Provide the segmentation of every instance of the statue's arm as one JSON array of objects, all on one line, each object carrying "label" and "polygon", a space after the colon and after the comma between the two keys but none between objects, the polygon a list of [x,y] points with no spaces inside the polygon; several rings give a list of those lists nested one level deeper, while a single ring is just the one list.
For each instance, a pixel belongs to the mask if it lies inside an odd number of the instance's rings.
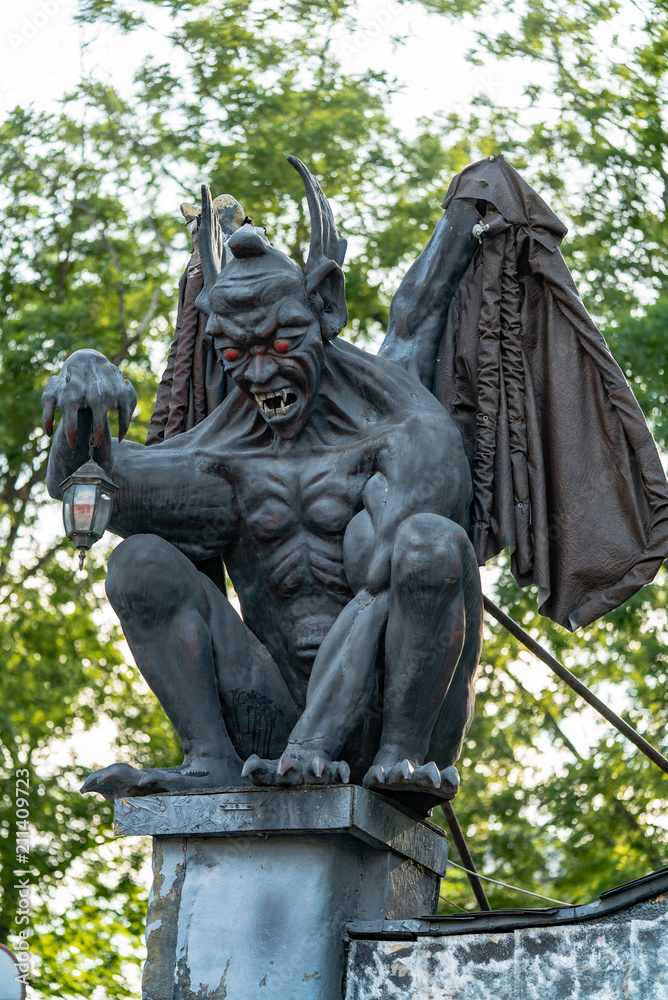
[{"label": "statue's arm", "polygon": [[176,545],[192,559],[203,559],[222,553],[234,535],[236,518],[232,489],[220,464],[204,451],[190,435],[183,435],[151,447],[127,441],[112,442],[107,413],[112,408],[119,409],[119,438],[124,437],[137,399],[132,386],[104,356],[94,351],[78,351],[67,360],[60,375],[49,380],[43,398],[45,430],[52,434],[55,410],[60,409],[62,418],[54,434],[47,469],[47,487],[54,498],[62,499],[61,483],[87,460],[91,442],[95,461],[111,476],[117,487],[110,529],[122,536],[141,533],[157,534]]},{"label": "statue's arm", "polygon": [[[150,533],[159,535],[176,546],[191,559],[198,561],[223,553],[235,538],[237,517],[233,491],[223,468],[208,452],[198,445],[199,435],[182,434],[166,442],[150,446],[125,441],[112,446],[111,476],[119,489],[115,497],[110,529],[123,537],[133,534]],[[198,440],[190,440],[194,435]]]},{"label": "statue's arm", "polygon": [[387,334],[378,354],[398,363],[431,389],[434,372],[436,354],[450,305],[458,285],[478,244],[472,232],[473,227],[482,220],[474,202],[466,199],[454,199],[437,224],[425,248],[407,272],[392,301]]},{"label": "statue's arm", "polygon": [[390,587],[392,552],[398,527],[413,514],[430,513],[444,516],[467,528],[472,492],[469,466],[464,452],[460,434],[448,414],[444,412],[418,412],[387,436],[378,457],[378,470],[368,483],[363,496],[364,510],[353,519],[346,533],[344,548],[345,567],[349,582],[356,593],[363,589],[374,595]]}]

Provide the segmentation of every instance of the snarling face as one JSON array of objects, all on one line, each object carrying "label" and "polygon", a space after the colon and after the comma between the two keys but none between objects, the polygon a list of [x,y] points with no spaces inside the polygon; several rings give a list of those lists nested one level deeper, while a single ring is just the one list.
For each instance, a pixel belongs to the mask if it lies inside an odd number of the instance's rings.
[{"label": "snarling face", "polygon": [[219,359],[235,382],[254,402],[267,424],[282,438],[294,438],[305,424],[317,395],[320,383],[324,353],[320,323],[306,303],[302,284],[268,281],[256,296],[252,308],[238,309],[232,316],[226,308],[225,314],[217,313],[209,324]]},{"label": "snarling face", "polygon": [[[304,270],[267,240],[263,230],[255,228],[250,220],[225,240],[225,251],[216,262],[212,243],[207,245],[202,261],[205,274],[205,305],[200,305],[208,314],[207,331],[212,335],[219,360],[242,391],[251,397],[268,426],[281,438],[293,439],[304,427],[318,395],[324,362],[323,336],[330,339],[339,333],[347,320],[343,273],[335,260],[316,255],[317,267]],[[213,208],[204,197],[203,212],[208,220]],[[333,250],[342,256],[338,241]],[[218,277],[211,282],[216,269]]]}]

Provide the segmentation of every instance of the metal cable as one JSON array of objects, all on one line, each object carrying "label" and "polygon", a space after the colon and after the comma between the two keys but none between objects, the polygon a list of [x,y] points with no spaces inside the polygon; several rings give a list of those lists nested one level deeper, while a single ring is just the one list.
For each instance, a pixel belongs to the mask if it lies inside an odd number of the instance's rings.
[{"label": "metal cable", "polygon": [[446,897],[439,893],[439,900],[441,900],[447,904],[463,912],[467,913],[472,912],[467,910],[463,907],[455,903]]},{"label": "metal cable", "polygon": [[477,877],[504,887],[548,901],[562,906],[571,907],[576,904],[569,903],[551,898],[528,890],[526,890],[478,873],[473,873],[462,866],[448,860],[447,865],[451,866],[463,871],[468,875],[477,874]]}]

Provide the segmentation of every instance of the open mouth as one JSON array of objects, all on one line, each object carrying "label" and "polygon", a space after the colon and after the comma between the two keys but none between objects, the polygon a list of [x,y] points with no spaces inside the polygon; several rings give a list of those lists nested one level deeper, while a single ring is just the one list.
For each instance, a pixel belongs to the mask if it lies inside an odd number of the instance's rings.
[{"label": "open mouth", "polygon": [[283,388],[267,393],[255,393],[254,397],[263,414],[270,419],[287,414],[293,407],[297,405],[298,399],[296,392],[289,388]]}]

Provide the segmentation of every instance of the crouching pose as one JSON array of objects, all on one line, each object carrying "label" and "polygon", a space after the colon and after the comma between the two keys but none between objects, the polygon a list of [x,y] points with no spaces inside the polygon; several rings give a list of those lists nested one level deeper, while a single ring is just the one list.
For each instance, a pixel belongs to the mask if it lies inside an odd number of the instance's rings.
[{"label": "crouching pose", "polygon": [[[311,251],[303,271],[248,223],[225,240],[205,189],[200,244],[205,280],[198,304],[206,314],[219,358],[238,388],[207,418],[190,431],[150,447],[111,439],[107,411],[118,407],[122,438],[134,408],[134,392],[117,368],[96,351],[77,351],[48,383],[44,398],[46,429],[51,432],[56,406],[63,413],[51,450],[48,477],[50,493],[87,458],[91,433],[97,459],[118,485],[111,528],[125,539],[110,556],[107,590],[138,666],[170,718],[185,748],[181,767],[140,770],[118,763],[92,774],[83,789],[112,796],[249,784],[287,785],[352,781],[402,797],[420,810],[455,794],[459,780],[454,766],[473,712],[472,682],[480,651],[482,606],[477,562],[467,533],[472,481],[461,438],[445,409],[415,377],[385,358],[371,356],[336,338],[347,320],[342,269],[345,241],[338,238],[328,203],[306,168],[294,161],[304,180],[312,218]],[[238,595],[243,619],[195,562],[221,556]]]}]

